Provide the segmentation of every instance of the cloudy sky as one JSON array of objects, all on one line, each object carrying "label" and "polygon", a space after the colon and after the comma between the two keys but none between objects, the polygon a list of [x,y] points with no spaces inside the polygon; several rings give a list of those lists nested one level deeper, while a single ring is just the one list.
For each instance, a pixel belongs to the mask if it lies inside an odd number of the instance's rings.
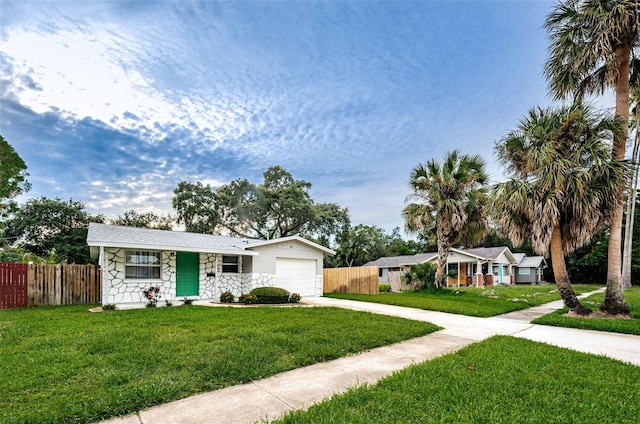
[{"label": "cloudy sky", "polygon": [[172,191],[180,181],[198,181],[216,186],[241,177],[260,183],[264,169],[277,164],[313,184],[311,195],[317,202],[333,202],[349,209],[354,224],[378,225],[388,230],[402,225],[401,211],[408,193],[408,177],[414,166],[453,149],[484,156],[494,181],[504,178],[493,156],[494,142],[514,127],[531,106],[551,104],[541,70],[546,56],[546,34],[541,24],[555,3],[544,1],[245,1],[225,2],[203,1],[0,1],[0,132],[26,161],[33,189],[20,200],[43,196],[83,201],[90,212],[115,217],[127,210],[171,212]]}]

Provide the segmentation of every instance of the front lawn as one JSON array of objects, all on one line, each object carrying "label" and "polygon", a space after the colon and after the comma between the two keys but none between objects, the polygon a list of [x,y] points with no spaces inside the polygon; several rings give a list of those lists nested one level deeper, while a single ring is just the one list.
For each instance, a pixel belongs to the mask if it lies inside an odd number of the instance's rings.
[{"label": "front lawn", "polygon": [[558,423],[603,423],[636,424],[640,415],[640,402],[636,401],[640,389],[640,368],[607,358],[578,352],[517,338],[497,336],[448,355],[410,367],[382,380],[376,385],[357,388],[313,406],[307,411],[295,411],[276,423],[364,423]]},{"label": "front lawn", "polygon": [[334,308],[279,308],[261,307],[243,308],[177,307],[108,312],[90,314],[85,306],[63,306],[0,311],[0,423],[49,423],[88,422],[135,412],[144,408],[191,395],[257,379],[285,371],[433,332],[437,327],[427,323]]},{"label": "front lawn", "polygon": [[[326,293],[325,296],[335,298],[372,302],[466,315],[481,317],[489,317],[527,308],[560,299],[556,285],[545,285],[491,286],[483,289],[473,288],[454,288],[396,293],[382,293],[375,295],[335,293]],[[596,290],[602,286],[588,285],[573,285],[574,291],[578,294]]]},{"label": "front lawn", "polygon": [[[564,316],[568,311],[567,307],[531,321],[537,324],[604,331],[640,335],[640,287],[636,287],[628,288],[624,293],[625,299],[631,310],[631,315],[636,319],[628,320],[615,319],[593,318],[577,318]],[[604,293],[597,293],[581,301],[586,306],[596,311],[604,299]]]}]

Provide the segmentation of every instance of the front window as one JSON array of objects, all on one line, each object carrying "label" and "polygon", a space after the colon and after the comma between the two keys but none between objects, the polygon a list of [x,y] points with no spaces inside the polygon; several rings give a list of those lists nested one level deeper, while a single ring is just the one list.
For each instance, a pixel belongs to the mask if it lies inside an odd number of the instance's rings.
[{"label": "front window", "polygon": [[144,251],[128,250],[125,254],[125,279],[160,279],[161,261],[161,252],[157,251]]},{"label": "front window", "polygon": [[223,258],[222,269],[223,273],[238,273],[239,271],[239,263],[238,256],[223,256]]},{"label": "front window", "polygon": [[530,275],[530,268],[519,268],[518,271],[519,271],[519,275]]}]

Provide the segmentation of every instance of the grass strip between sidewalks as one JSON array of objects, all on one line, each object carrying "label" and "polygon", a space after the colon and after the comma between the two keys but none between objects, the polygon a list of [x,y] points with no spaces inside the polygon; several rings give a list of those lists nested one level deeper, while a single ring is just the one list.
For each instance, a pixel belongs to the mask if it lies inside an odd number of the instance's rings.
[{"label": "grass strip between sidewalks", "polygon": [[[624,293],[625,299],[631,310],[631,314],[634,319],[628,320],[617,319],[595,318],[567,317],[568,308],[561,309],[532,321],[533,323],[554,326],[612,332],[629,334],[640,335],[640,287],[633,287],[628,289]],[[604,293],[596,293],[580,301],[586,306],[596,311],[604,299]]]},{"label": "grass strip between sidewalks", "polygon": [[188,306],[120,311],[89,314],[86,306],[63,306],[0,311],[0,423],[52,423],[89,422],[139,411],[144,408],[202,392],[247,382],[296,368],[424,335],[437,330],[433,324],[334,308],[290,307],[215,308]]},{"label": "grass strip between sidewalks", "polygon": [[[463,288],[433,289],[413,292],[391,293],[382,293],[374,295],[358,294],[328,293],[324,296],[336,298],[372,302],[465,315],[481,317],[487,317],[494,316],[539,305],[561,299],[555,285],[546,284],[544,285],[493,286],[482,289],[474,288]],[[578,294],[596,290],[602,286],[576,284],[573,290]]]},{"label": "grass strip between sidewalks", "polygon": [[635,396],[640,392],[640,368],[607,358],[578,352],[521,339],[503,336],[496,336],[451,354],[407,368],[373,385],[354,389],[313,406],[306,411],[295,411],[275,423],[281,424],[326,423],[515,423],[604,423],[635,424],[640,414],[640,404]]}]

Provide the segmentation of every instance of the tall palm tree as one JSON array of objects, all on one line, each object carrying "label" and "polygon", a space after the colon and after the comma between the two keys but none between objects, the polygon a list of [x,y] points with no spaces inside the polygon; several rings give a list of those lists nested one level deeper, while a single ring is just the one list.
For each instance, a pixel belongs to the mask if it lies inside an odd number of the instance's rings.
[{"label": "tall palm tree", "polygon": [[[550,44],[550,52],[545,68],[545,73],[549,81],[550,90],[555,97],[562,98],[572,95],[601,94],[608,88],[614,88],[616,101],[615,115],[626,129],[629,121],[630,69],[635,60],[633,56],[634,49],[638,44],[637,14],[635,0],[566,0],[560,2],[546,19],[545,26],[549,32]],[[621,279],[621,249],[623,213],[624,205],[621,201],[611,212],[608,254],[607,291],[601,309],[611,313],[630,313],[624,298]],[[611,152],[612,159],[620,161],[625,159],[627,131],[616,134]]]},{"label": "tall palm tree", "polygon": [[445,268],[449,252],[453,243],[462,239],[469,244],[479,241],[484,233],[482,229],[486,227],[486,216],[485,212],[487,175],[485,171],[484,161],[477,155],[465,155],[457,150],[446,153],[443,163],[432,159],[424,164],[420,164],[412,171],[409,185],[413,192],[412,198],[419,202],[408,204],[403,211],[406,229],[410,231],[425,231],[435,230],[438,254],[435,283],[437,288],[445,284]]},{"label": "tall palm tree", "polygon": [[629,168],[626,162],[611,160],[608,140],[612,135],[624,130],[618,120],[598,115],[592,108],[578,103],[555,110],[535,108],[520,123],[517,130],[511,132],[496,144],[496,152],[501,163],[505,165],[511,178],[507,181],[494,186],[491,195],[490,215],[517,246],[529,238],[536,253],[546,256],[550,253],[557,287],[566,306],[576,313],[586,315],[592,311],[580,304],[572,288],[565,262],[565,255],[587,243],[597,231],[603,227],[610,210],[621,204],[624,184]]}]

